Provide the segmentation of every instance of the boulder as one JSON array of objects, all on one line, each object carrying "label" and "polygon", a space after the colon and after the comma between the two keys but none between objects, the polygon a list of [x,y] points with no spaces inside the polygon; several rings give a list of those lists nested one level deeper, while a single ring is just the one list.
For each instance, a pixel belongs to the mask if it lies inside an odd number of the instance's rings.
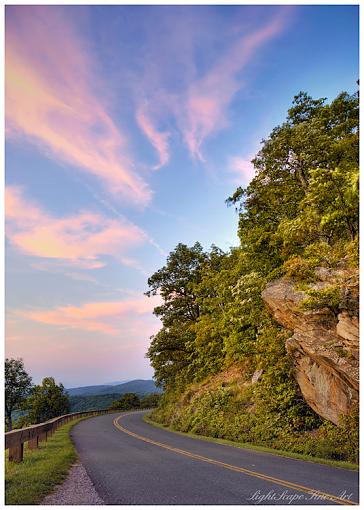
[{"label": "boulder", "polygon": [[318,270],[319,280],[312,288],[323,289],[334,284],[341,288],[343,300],[338,314],[326,308],[318,310],[306,311],[301,308],[302,301],[308,297],[304,291],[298,290],[296,284],[292,280],[281,278],[269,283],[263,291],[262,297],[277,322],[293,332],[293,336],[286,341],[286,350],[292,356],[295,376],[303,396],[310,407],[322,417],[338,425],[341,415],[347,415],[358,401],[359,383],[359,323],[358,276],[357,272],[333,271],[326,272]]}]

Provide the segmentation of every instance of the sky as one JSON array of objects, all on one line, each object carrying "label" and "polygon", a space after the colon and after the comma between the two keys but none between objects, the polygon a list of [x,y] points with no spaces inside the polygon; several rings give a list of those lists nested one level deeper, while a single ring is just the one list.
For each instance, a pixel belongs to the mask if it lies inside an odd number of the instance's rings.
[{"label": "sky", "polygon": [[314,97],[334,98],[343,90],[355,92],[358,76],[358,6],[165,6],[6,6],[6,83],[5,87],[6,141],[5,209],[6,219],[6,356],[22,358],[35,383],[50,375],[67,387],[138,378],[152,378],[153,372],[145,355],[152,335],[162,326],[152,312],[159,299],[145,297],[148,277],[165,264],[168,253],[180,242],[191,245],[198,241],[207,249],[214,244],[225,250],[237,245],[237,213],[224,202],[240,186],[246,186],[255,174],[250,161],[274,127],[283,122],[294,95],[302,89]]}]

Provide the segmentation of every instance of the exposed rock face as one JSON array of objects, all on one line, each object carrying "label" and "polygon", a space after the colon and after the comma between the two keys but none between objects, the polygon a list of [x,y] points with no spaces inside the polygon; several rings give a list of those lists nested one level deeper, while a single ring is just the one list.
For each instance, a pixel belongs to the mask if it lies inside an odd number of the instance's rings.
[{"label": "exposed rock face", "polygon": [[296,289],[293,282],[284,278],[273,281],[263,291],[262,296],[277,322],[293,332],[293,336],[286,341],[286,349],[292,355],[294,362],[295,376],[306,402],[320,415],[338,425],[341,414],[348,414],[358,400],[359,382],[359,323],[358,276],[357,272],[340,270],[335,272],[320,267],[317,271],[318,282],[312,288],[323,289],[334,284],[340,286],[342,297],[342,304],[338,315],[326,308],[316,311],[305,311],[299,306],[308,296],[303,292]]}]

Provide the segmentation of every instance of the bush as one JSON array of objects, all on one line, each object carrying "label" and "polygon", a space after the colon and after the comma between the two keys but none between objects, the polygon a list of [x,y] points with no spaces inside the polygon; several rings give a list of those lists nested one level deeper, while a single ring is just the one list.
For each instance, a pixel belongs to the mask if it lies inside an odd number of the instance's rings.
[{"label": "bush", "polygon": [[161,394],[159,393],[152,393],[148,395],[146,395],[141,399],[140,403],[140,407],[143,408],[152,408],[157,407],[158,403],[159,403],[161,398]]},{"label": "bush", "polygon": [[111,406],[110,409],[121,410],[127,410],[136,409],[140,408],[140,400],[139,396],[135,393],[126,393],[121,396],[119,400],[114,401]]},{"label": "bush", "polygon": [[339,312],[342,300],[341,293],[341,289],[335,286],[331,286],[322,290],[308,289],[307,288],[306,293],[310,296],[304,300],[301,304],[301,308],[304,310],[320,310],[326,308],[330,309],[336,316]]},{"label": "bush", "polygon": [[302,257],[297,256],[289,259],[285,262],[283,267],[285,275],[297,281],[309,281],[307,282],[314,281],[315,275],[310,263]]}]

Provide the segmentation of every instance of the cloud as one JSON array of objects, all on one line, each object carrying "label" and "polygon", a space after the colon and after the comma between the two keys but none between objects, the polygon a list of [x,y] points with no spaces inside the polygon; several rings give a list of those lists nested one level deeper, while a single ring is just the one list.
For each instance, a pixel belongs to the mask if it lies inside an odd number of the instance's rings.
[{"label": "cloud", "polygon": [[95,269],[105,266],[102,257],[107,255],[119,258],[124,255],[132,248],[149,241],[147,234],[134,224],[121,219],[113,219],[97,214],[85,211],[78,214],[60,218],[56,218],[50,215],[36,204],[25,199],[20,188],[13,186],[8,186],[5,191],[6,236],[11,244],[23,252],[29,255],[42,258],[52,259],[56,265],[60,263],[67,267],[77,267],[83,269]]},{"label": "cloud", "polygon": [[286,17],[281,13],[268,23],[249,34],[239,37],[232,45],[226,53],[221,56],[204,76],[189,85],[183,108],[177,108],[178,121],[186,143],[190,152],[193,157],[202,161],[204,160],[201,150],[202,143],[209,136],[228,125],[227,110],[234,96],[243,85],[239,75],[256,54],[260,47],[283,31],[286,23]]},{"label": "cloud", "polygon": [[120,195],[134,203],[145,205],[151,200],[151,192],[144,180],[135,172],[133,162],[129,154],[127,140],[108,113],[101,99],[107,90],[97,74],[90,50],[74,29],[70,17],[65,18],[61,8],[54,6],[8,6],[6,29],[6,131],[9,138],[30,140],[52,157],[78,168],[99,179],[111,194]]},{"label": "cloud", "polygon": [[251,159],[253,159],[253,156],[247,158],[243,158],[238,156],[230,157],[229,170],[236,175],[233,180],[234,184],[241,185],[248,185],[250,181],[254,178],[255,174],[254,166],[251,162]]},{"label": "cloud", "polygon": [[143,108],[139,107],[136,113],[136,119],[139,126],[145,135],[149,140],[156,150],[158,154],[159,158],[159,163],[153,167],[156,170],[167,164],[170,158],[169,147],[169,143],[170,133],[165,131],[159,131],[155,126],[145,107]]},{"label": "cloud", "polygon": [[[16,317],[16,321],[13,325],[9,319],[6,323],[6,353],[7,357],[22,357],[28,372],[32,375],[34,383],[38,383],[46,376],[50,374],[67,387],[98,383],[123,378],[151,378],[153,373],[145,356],[149,342],[149,336],[156,333],[160,327],[160,321],[151,314],[140,315],[134,314],[130,325],[125,316],[119,316],[115,318],[115,330],[120,326],[120,334],[106,334],[101,331],[87,331],[71,329],[55,325],[48,325],[25,318]],[[112,320],[110,317],[103,320]]]},{"label": "cloud", "polygon": [[138,299],[131,299],[119,301],[86,303],[80,306],[72,306],[72,305],[57,307],[50,310],[16,311],[15,314],[21,317],[44,324],[92,332],[96,332],[113,335],[120,333],[123,323],[127,320],[129,329],[131,327],[133,320],[137,320],[142,316],[151,315],[154,307],[160,304],[160,298],[157,296],[149,298],[144,296]]},{"label": "cloud", "polygon": [[[163,26],[162,44],[155,46],[151,35],[148,44],[148,60],[144,77],[135,80],[138,100],[142,96],[151,110],[149,117],[144,114],[144,104],[138,120],[139,124],[158,152],[161,160],[167,159],[169,138],[160,128],[166,122],[170,123],[172,117],[192,158],[197,160],[204,161],[202,145],[211,136],[229,126],[229,109],[236,93],[244,87],[246,79],[243,74],[248,65],[252,63],[264,45],[283,32],[291,18],[292,7],[288,6],[277,8],[267,21],[261,21],[261,15],[242,9],[246,18],[235,20],[226,25],[220,17],[216,20],[210,10],[194,10],[195,20],[188,19],[188,13],[184,12],[184,34],[178,30],[178,22],[174,18],[169,27]],[[167,33],[173,44],[172,48],[165,38]]]},{"label": "cloud", "polygon": [[[30,264],[30,267],[39,271],[48,272],[54,274],[58,273],[71,279],[77,281],[86,281],[94,284],[100,286],[105,286],[99,282],[96,277],[90,275],[90,274],[78,272],[75,270],[73,270],[75,263],[71,263],[69,270],[67,267],[67,263],[63,260],[59,261],[55,260],[44,259]],[[88,265],[85,269],[91,269]]]}]

